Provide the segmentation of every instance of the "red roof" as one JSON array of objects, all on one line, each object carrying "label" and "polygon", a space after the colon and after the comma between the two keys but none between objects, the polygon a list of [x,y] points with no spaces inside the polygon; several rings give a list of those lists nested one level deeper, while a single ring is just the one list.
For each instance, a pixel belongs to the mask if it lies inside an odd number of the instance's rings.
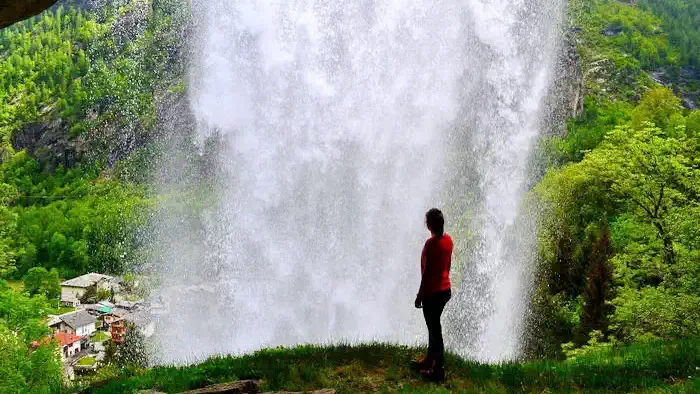
[{"label": "red roof", "polygon": [[81,337],[68,333],[61,332],[57,332],[54,336],[58,341],[60,346],[64,346],[72,344],[78,341],[80,341]]}]

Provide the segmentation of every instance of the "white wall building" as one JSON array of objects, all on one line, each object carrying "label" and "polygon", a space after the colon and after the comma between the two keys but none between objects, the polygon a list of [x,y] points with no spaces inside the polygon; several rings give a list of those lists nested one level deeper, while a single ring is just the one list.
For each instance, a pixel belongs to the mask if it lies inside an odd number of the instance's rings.
[{"label": "white wall building", "polygon": [[68,333],[62,332],[57,332],[54,337],[58,342],[62,354],[61,355],[63,359],[69,358],[76,355],[80,353],[81,347],[81,339],[79,336]]},{"label": "white wall building", "polygon": [[90,287],[94,286],[98,289],[114,290],[118,291],[119,287],[118,282],[114,277],[107,275],[95,273],[90,273],[65,281],[61,283],[61,302],[65,305],[76,306],[80,304],[80,300]]},{"label": "white wall building", "polygon": [[60,323],[56,327],[57,331],[65,333],[68,333],[79,336],[88,336],[96,331],[96,318],[85,310],[79,310],[77,311],[58,316]]}]

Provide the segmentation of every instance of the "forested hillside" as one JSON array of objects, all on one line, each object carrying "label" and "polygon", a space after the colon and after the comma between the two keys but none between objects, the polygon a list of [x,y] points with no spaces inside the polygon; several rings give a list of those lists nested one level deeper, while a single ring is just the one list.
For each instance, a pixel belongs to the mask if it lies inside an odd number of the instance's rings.
[{"label": "forested hillside", "polygon": [[533,200],[540,204],[540,260],[530,325],[533,334],[526,347],[531,356],[560,357],[563,351],[570,356],[619,343],[680,338],[699,335],[700,331],[700,148],[700,111],[686,109],[678,95],[697,90],[697,80],[676,81],[665,88],[652,78],[657,70],[691,69],[696,54],[685,53],[686,49],[698,44],[697,25],[684,17],[667,22],[674,9],[698,10],[692,1],[662,1],[649,8],[616,1],[570,1],[571,27],[576,33],[585,88],[585,109],[567,124],[567,136],[550,138],[542,143],[552,166],[531,192]]},{"label": "forested hillside", "polygon": [[147,1],[117,2],[98,10],[84,10],[78,6],[58,6],[39,16],[0,31],[0,137],[3,222],[0,265],[10,278],[20,278],[33,266],[59,269],[60,277],[69,278],[91,271],[121,274],[124,267],[136,261],[139,242],[137,230],[144,225],[150,206],[148,188],[139,184],[147,179],[148,166],[143,164],[143,157],[154,156],[152,144],[160,133],[156,111],[157,96],[170,90],[181,91],[183,64],[178,52],[182,50],[181,27],[184,23],[172,23],[180,14],[176,2],[160,2],[156,9]]}]

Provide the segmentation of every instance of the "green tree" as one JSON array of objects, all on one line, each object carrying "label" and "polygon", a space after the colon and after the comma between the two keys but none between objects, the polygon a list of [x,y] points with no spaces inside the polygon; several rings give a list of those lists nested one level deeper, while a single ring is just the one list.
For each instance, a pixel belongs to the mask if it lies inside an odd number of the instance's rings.
[{"label": "green tree", "polygon": [[56,269],[49,271],[42,267],[34,267],[28,271],[24,278],[24,289],[29,292],[30,295],[41,294],[45,295],[49,299],[55,300],[59,297],[61,292],[59,275]]},{"label": "green tree", "polygon": [[132,367],[143,368],[147,366],[148,360],[145,343],[145,338],[143,335],[133,323],[127,323],[127,328],[124,337],[124,341],[117,347],[117,351],[115,359],[116,364],[123,367]]},{"label": "green tree", "polygon": [[663,87],[658,87],[651,90],[645,94],[640,102],[632,112],[632,127],[635,129],[643,129],[645,122],[650,122],[663,130],[668,134],[672,134],[675,131],[668,126],[674,125],[674,118],[677,126],[682,115],[682,108],[680,104],[680,99],[677,98],[670,89]]},{"label": "green tree", "polygon": [[668,137],[664,131],[648,122],[642,129],[635,130],[629,127],[618,127],[609,134],[603,144],[584,159],[585,166],[589,168],[593,176],[609,184],[610,190],[620,203],[630,202],[635,207],[634,212],[657,229],[659,238],[663,243],[664,262],[669,265],[675,262],[675,255],[673,235],[670,231],[669,213],[686,203],[690,195],[699,195],[700,186],[697,182],[700,177],[700,170],[693,165],[693,157],[696,141],[686,138],[682,129],[678,131],[679,137]]},{"label": "green tree", "polygon": [[31,297],[11,290],[4,281],[0,281],[0,393],[32,393],[47,394],[59,392],[61,388],[62,374],[62,368],[57,348],[54,342],[42,343],[30,351],[31,342],[44,338],[48,333],[48,329],[42,321],[49,309],[46,299],[42,296],[35,296]]}]

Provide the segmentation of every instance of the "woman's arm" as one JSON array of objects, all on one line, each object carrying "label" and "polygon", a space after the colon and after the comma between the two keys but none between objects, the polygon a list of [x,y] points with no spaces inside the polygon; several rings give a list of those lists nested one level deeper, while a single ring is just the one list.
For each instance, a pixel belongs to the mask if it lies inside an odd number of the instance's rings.
[{"label": "woman's arm", "polygon": [[426,250],[428,246],[428,242],[425,243],[421,256],[421,280],[419,288],[416,296],[415,305],[416,308],[421,308],[424,295],[425,287],[427,284],[427,280],[429,273],[429,268],[430,266],[428,256]]}]

